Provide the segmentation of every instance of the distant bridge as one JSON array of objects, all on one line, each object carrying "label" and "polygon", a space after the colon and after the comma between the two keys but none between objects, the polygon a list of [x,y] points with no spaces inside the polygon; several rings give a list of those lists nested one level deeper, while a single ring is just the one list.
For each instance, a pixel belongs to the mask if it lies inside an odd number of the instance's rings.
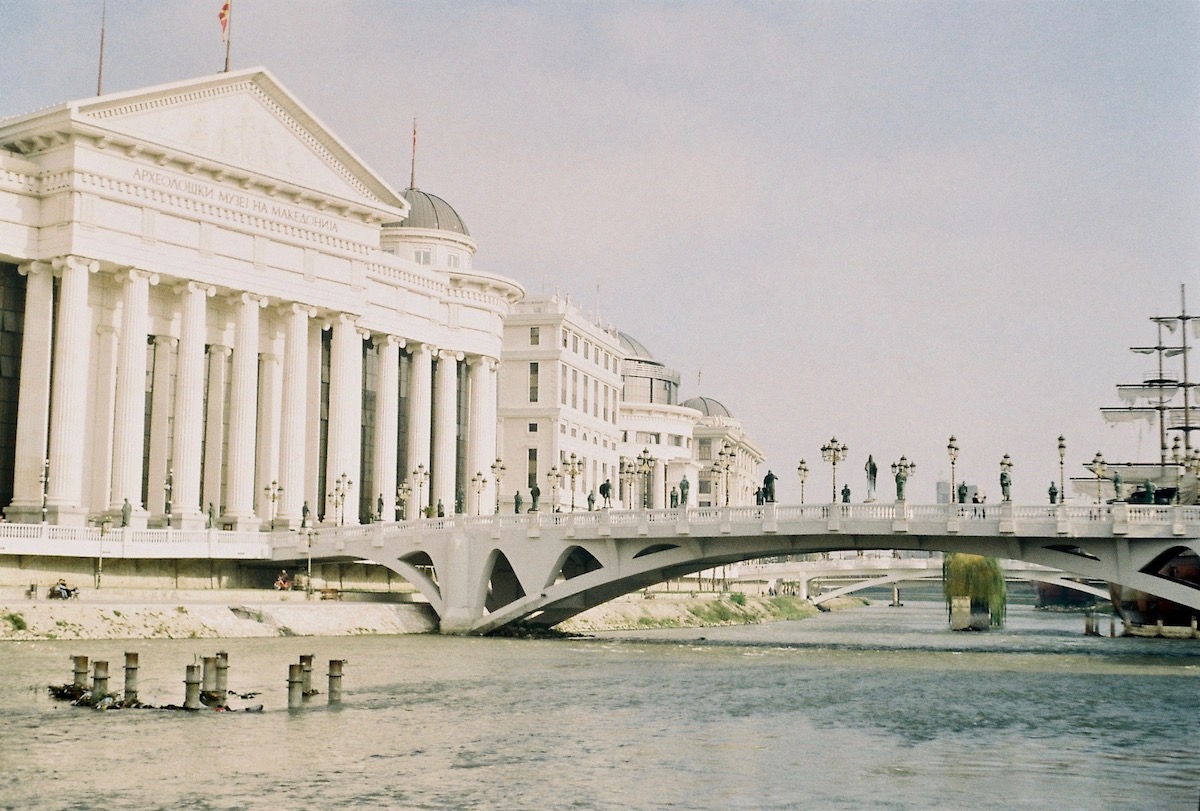
[{"label": "distant bridge", "polygon": [[[769,563],[740,563],[725,572],[725,579],[737,582],[763,582],[776,589],[783,584],[794,584],[798,596],[819,605],[830,600],[868,588],[922,580],[941,580],[943,557],[895,557],[890,551],[886,554],[866,552],[862,556]],[[1005,579],[1020,579],[1056,585],[1108,600],[1110,595],[1107,589],[1069,578],[1064,572],[1042,565],[1016,560],[1003,560],[1000,565]],[[823,586],[837,584],[841,586],[813,595],[810,591],[810,584],[818,580]]]},{"label": "distant bridge", "polygon": [[518,621],[548,627],[619,595],[714,567],[757,558],[847,549],[891,549],[973,553],[1035,564],[1089,579],[1114,582],[1186,605],[1200,613],[1200,586],[1161,573],[1167,561],[1185,550],[1200,552],[1200,507],[1115,504],[1090,506],[914,505],[898,504],[767,505],[740,507],[470,516],[322,529],[303,539],[275,537],[272,555],[280,561],[368,559],[398,572],[424,594],[438,615],[442,633],[481,634]]}]

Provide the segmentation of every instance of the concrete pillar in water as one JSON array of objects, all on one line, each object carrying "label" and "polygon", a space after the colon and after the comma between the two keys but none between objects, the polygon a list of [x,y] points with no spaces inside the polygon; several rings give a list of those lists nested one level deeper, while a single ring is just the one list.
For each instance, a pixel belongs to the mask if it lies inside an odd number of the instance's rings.
[{"label": "concrete pillar in water", "polygon": [[202,682],[202,693],[214,693],[216,690],[216,666],[217,660],[215,656],[213,657],[203,657]]},{"label": "concrete pillar in water", "polygon": [[1191,629],[1193,638],[1200,638],[1200,632],[1198,632],[1198,621],[1196,616],[1191,617]]},{"label": "concrete pillar in water", "polygon": [[971,606],[969,597],[961,596],[951,598],[951,611],[950,622],[951,630],[965,630],[971,626]]},{"label": "concrete pillar in water", "polygon": [[891,605],[894,607],[897,607],[901,605],[899,596],[899,592],[898,585],[893,585],[892,590],[892,601]]},{"label": "concrete pillar in water", "polygon": [[216,656],[216,680],[217,706],[225,707],[227,703],[228,687],[228,674],[229,664],[227,652],[218,652]]},{"label": "concrete pillar in water", "polygon": [[202,676],[201,669],[201,665],[193,664],[186,666],[185,681],[185,692],[184,709],[191,710],[200,710],[200,692]]},{"label": "concrete pillar in water", "polygon": [[124,680],[124,703],[129,704],[136,703],[138,699],[138,684],[139,654],[135,652],[125,652]]},{"label": "concrete pillar in water", "polygon": [[342,689],[342,681],[344,660],[333,659],[329,661],[328,684],[328,704],[335,704],[341,702]]},{"label": "concrete pillar in water", "polygon": [[73,658],[73,682],[74,686],[86,689],[89,670],[88,663],[88,656],[75,655]]},{"label": "concrete pillar in water", "polygon": [[303,699],[303,687],[302,664],[289,664],[288,683],[288,709],[296,709],[302,706]]},{"label": "concrete pillar in water", "polygon": [[314,655],[310,654],[300,656],[300,663],[302,670],[302,693],[307,699],[312,693],[312,685],[311,681],[313,665]]},{"label": "concrete pillar in water", "polygon": [[93,701],[99,700],[108,693],[108,680],[109,678],[107,661],[95,661],[93,665],[94,669],[93,679],[92,694]]}]

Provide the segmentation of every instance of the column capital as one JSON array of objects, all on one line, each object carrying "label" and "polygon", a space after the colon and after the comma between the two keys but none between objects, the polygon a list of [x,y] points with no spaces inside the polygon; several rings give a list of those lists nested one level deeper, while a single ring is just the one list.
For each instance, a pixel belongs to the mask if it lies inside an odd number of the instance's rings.
[{"label": "column capital", "polygon": [[406,339],[395,335],[387,334],[381,334],[374,337],[375,342],[379,345],[384,346],[395,346],[399,348],[406,348]]},{"label": "column capital", "polygon": [[36,260],[18,265],[18,272],[24,276],[31,276],[47,272],[53,272],[53,264]]},{"label": "column capital", "polygon": [[152,338],[155,345],[165,344],[172,347],[178,343],[178,339],[173,336],[167,335],[153,335]]},{"label": "column capital", "polygon": [[118,269],[114,277],[119,281],[132,280],[144,280],[150,285],[157,285],[159,281],[159,275],[151,271],[130,266],[126,266]]},{"label": "column capital", "polygon": [[266,296],[249,292],[240,292],[229,297],[229,302],[235,304],[240,303],[257,306],[261,309],[265,309],[269,306],[269,302]]},{"label": "column capital", "polygon": [[228,346],[214,344],[207,346],[207,353],[211,355],[218,354],[228,356],[232,353],[232,348]]},{"label": "column capital", "polygon": [[74,255],[65,255],[53,258],[51,263],[55,271],[61,273],[65,268],[84,269],[92,273],[98,272],[99,268],[99,261]]},{"label": "column capital", "polygon": [[215,286],[195,281],[189,281],[178,285],[174,288],[174,292],[179,294],[188,293],[201,293],[205,296],[210,298],[215,296],[216,290]]},{"label": "column capital", "polygon": [[465,354],[460,351],[443,349],[437,352],[437,357],[442,360],[450,360],[461,361],[465,358]]},{"label": "column capital", "polygon": [[355,314],[347,313],[338,313],[331,318],[331,325],[348,326],[357,326],[360,316]]},{"label": "column capital", "polygon": [[304,315],[309,318],[315,317],[318,309],[314,306],[297,302],[284,302],[279,305],[278,310],[283,315]]}]

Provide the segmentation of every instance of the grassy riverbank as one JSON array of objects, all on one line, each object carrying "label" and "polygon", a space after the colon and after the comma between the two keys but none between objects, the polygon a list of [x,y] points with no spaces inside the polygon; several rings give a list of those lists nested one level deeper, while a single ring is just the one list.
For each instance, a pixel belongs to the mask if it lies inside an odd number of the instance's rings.
[{"label": "grassy riverbank", "polygon": [[[806,600],[788,596],[761,597],[732,593],[693,593],[653,592],[645,594],[639,592],[619,598],[588,610],[556,626],[560,630],[572,633],[585,633],[596,631],[683,627],[702,627],[759,623],[786,620],[802,620],[817,615],[821,611]],[[834,610],[865,605],[866,601],[854,596],[831,600],[825,607]]]}]

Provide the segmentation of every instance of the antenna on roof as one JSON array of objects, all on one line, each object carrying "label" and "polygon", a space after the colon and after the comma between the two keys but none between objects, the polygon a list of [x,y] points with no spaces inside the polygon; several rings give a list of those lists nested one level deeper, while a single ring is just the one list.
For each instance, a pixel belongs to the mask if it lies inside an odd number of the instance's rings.
[{"label": "antenna on roof", "polygon": [[410,168],[410,189],[416,189],[415,182],[415,156],[417,141],[417,119],[414,117],[413,124],[413,133],[412,148]]},{"label": "antenna on roof", "polygon": [[104,60],[105,41],[106,19],[106,0],[103,1],[102,8],[102,17],[100,37],[99,59],[97,89],[97,96],[102,95],[103,68]]}]

